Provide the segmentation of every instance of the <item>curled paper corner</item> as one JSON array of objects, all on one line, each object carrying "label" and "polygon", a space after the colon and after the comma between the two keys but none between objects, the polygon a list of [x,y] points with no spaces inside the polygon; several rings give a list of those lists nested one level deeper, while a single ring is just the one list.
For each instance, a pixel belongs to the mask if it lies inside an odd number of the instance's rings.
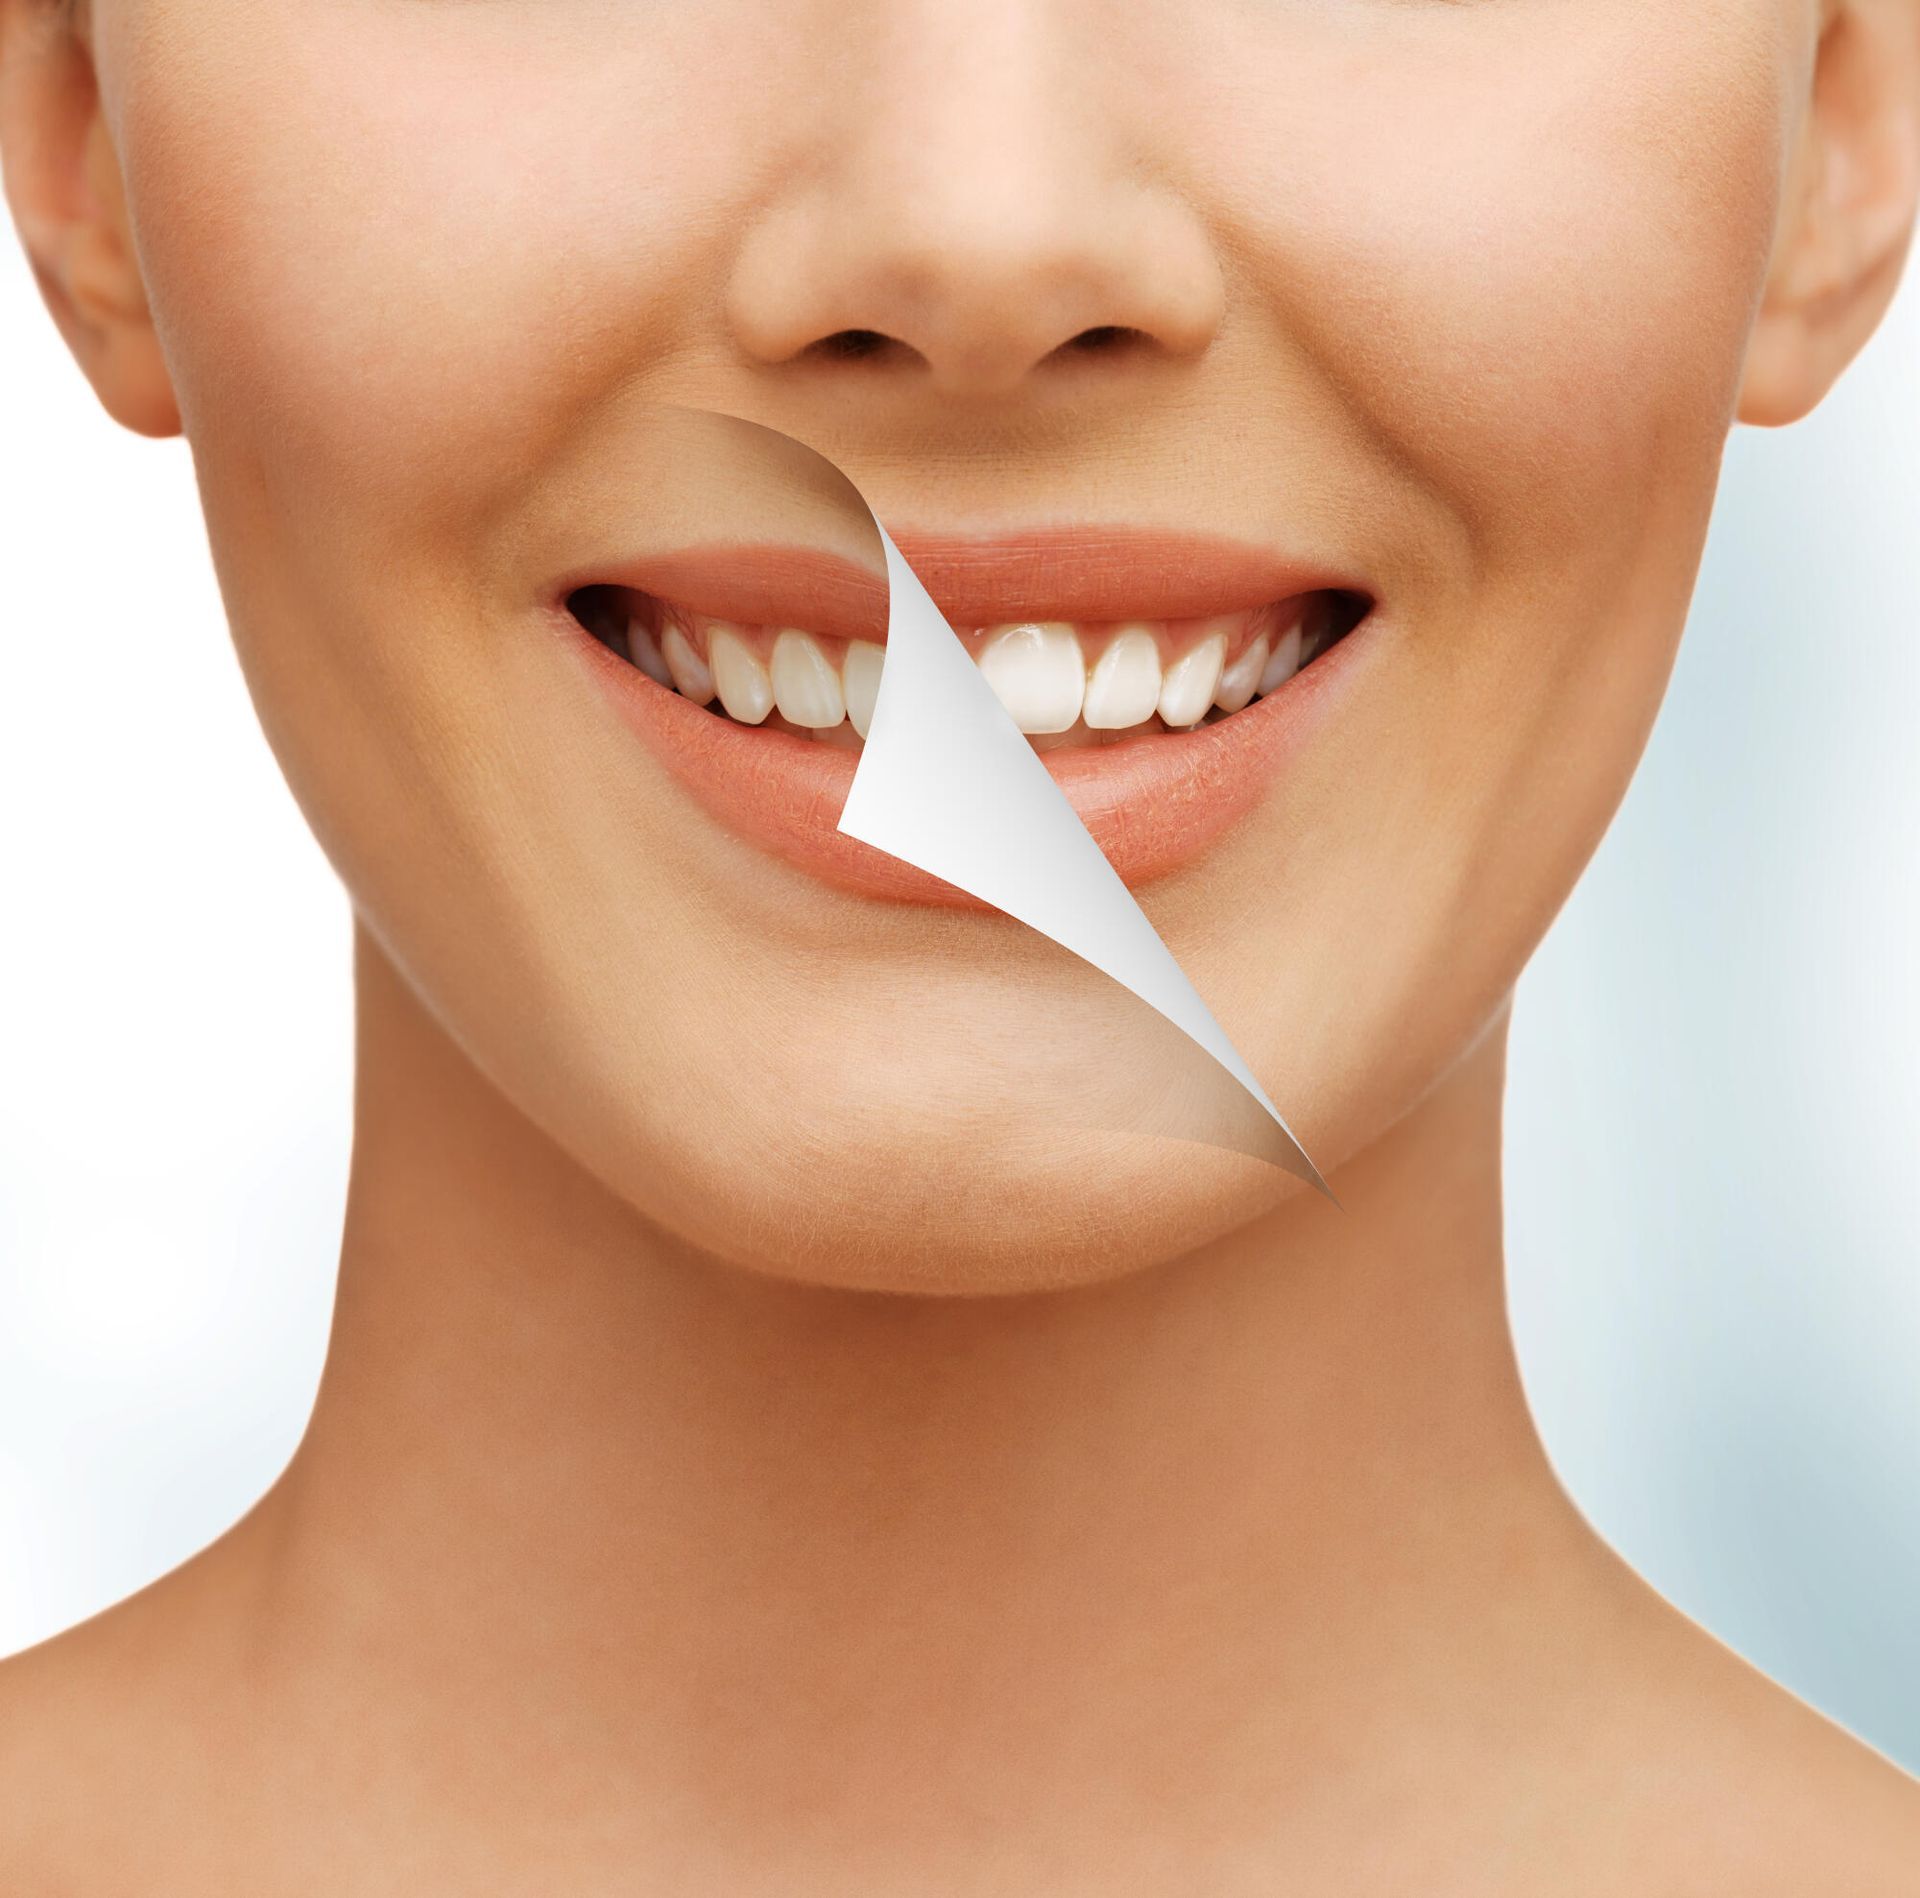
[{"label": "curled paper corner", "polygon": [[867,738],[838,826],[840,831],[940,878],[1044,935],[1117,983],[1178,1031],[1167,1043],[1208,1057],[1199,1082],[1164,1091],[1145,1112],[1127,1116],[1128,1127],[1253,1154],[1301,1178],[1338,1205],[1337,1199],[1025,737],[1020,733],[876,515],[889,585],[887,658]]}]

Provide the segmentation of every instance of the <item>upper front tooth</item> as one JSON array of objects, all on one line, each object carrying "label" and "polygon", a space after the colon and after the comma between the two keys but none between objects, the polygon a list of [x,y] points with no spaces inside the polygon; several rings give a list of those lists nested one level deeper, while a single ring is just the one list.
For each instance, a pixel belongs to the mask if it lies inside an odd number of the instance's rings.
[{"label": "upper front tooth", "polygon": [[1276,690],[1298,671],[1302,646],[1302,624],[1297,618],[1277,642],[1259,680],[1258,691],[1263,696]]},{"label": "upper front tooth", "polygon": [[1162,684],[1158,647],[1152,633],[1142,626],[1128,626],[1117,631],[1094,666],[1085,691],[1084,720],[1090,729],[1122,729],[1142,723],[1154,714],[1159,702]]},{"label": "upper front tooth", "polygon": [[993,633],[977,661],[988,682],[1022,732],[1036,734],[1065,731],[1079,719],[1086,686],[1086,672],[1079,643],[1071,626],[1057,621],[1010,626]]},{"label": "upper front tooth", "polygon": [[1245,707],[1253,697],[1268,661],[1270,642],[1264,631],[1233,663],[1222,671],[1213,702],[1225,712],[1235,712]]},{"label": "upper front tooth", "polygon": [[735,720],[754,726],[762,722],[774,706],[774,693],[767,671],[735,631],[718,623],[709,628],[708,657],[713,682],[726,713]]},{"label": "upper front tooth", "polygon": [[862,741],[867,737],[879,688],[884,657],[883,648],[870,642],[854,641],[849,644],[842,667],[844,697],[848,719]]},{"label": "upper front tooth", "polygon": [[815,640],[799,629],[783,629],[777,634],[772,647],[770,676],[775,702],[781,715],[793,724],[816,729],[833,728],[844,721],[846,708],[839,673],[826,659]]},{"label": "upper front tooth", "polygon": [[1213,633],[1166,669],[1158,704],[1159,715],[1168,727],[1187,728],[1199,722],[1210,708],[1221,677],[1226,645],[1225,633]]},{"label": "upper front tooth", "polygon": [[714,677],[677,623],[669,621],[661,641],[661,649],[675,689],[696,704],[705,705],[715,697]]}]

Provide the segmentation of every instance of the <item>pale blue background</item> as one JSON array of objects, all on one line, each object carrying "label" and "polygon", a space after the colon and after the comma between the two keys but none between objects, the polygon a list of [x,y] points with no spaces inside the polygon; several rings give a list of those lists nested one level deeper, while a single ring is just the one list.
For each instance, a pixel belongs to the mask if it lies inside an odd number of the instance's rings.
[{"label": "pale blue background", "polygon": [[[1509,1148],[1513,1306],[1529,1388],[1549,1445],[1581,1506],[1660,1590],[1787,1685],[1920,1772],[1920,813],[1920,302],[1913,290],[1830,405],[1791,433],[1736,435],[1700,594],[1669,702],[1625,810],[1522,988],[1515,1029]],[[301,1430],[320,1364],[347,1151],[348,1024],[346,909],[259,739],[227,646],[184,449],[125,437],[100,416],[42,314],[14,245],[0,252],[0,867],[0,1653],[32,1642],[144,1583],[223,1529],[276,1475]]]}]

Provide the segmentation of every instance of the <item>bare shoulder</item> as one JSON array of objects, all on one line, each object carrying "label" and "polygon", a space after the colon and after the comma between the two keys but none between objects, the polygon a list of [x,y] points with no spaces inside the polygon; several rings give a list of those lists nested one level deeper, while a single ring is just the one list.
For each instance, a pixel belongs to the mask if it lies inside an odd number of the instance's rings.
[{"label": "bare shoulder", "polygon": [[113,1783],[101,1754],[107,1737],[100,1720],[105,1709],[92,1705],[99,1676],[91,1661],[92,1639],[77,1630],[0,1663],[0,1891],[26,1898],[61,1898],[84,1890],[83,1878],[95,1869],[76,1861],[73,1842],[80,1836],[85,1808],[99,1809]]},{"label": "bare shoulder", "polygon": [[1647,1681],[1637,1709],[1639,1774],[1635,1798],[1652,1817],[1640,1832],[1649,1852],[1642,1892],[1756,1898],[1920,1898],[1920,1781],[1734,1654],[1706,1632],[1677,1616],[1662,1678]]},{"label": "bare shoulder", "polygon": [[[1810,1729],[1754,1770],[1747,1807],[1749,1828],[1755,1842],[1751,1890],[1789,1894],[1849,1893],[1855,1898],[1920,1898],[1920,1783],[1886,1758],[1795,1701]],[[1738,1806],[1728,1817],[1739,1824]]]},{"label": "bare shoulder", "polygon": [[195,1774],[203,1729],[193,1627],[178,1608],[190,1594],[171,1578],[33,1649],[0,1661],[0,1891],[7,1898],[103,1898],[103,1893],[171,1891],[157,1869],[170,1858],[173,1832],[187,1833],[193,1818],[178,1796]]}]

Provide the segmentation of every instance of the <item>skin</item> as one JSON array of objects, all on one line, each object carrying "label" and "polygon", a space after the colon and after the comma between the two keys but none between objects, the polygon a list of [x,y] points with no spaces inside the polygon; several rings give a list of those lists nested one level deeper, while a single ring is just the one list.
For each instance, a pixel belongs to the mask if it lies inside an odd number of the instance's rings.
[{"label": "skin", "polygon": [[[309,1435],[281,1483],[221,1544],[132,1602],[0,1670],[0,1866],[8,1892],[948,1892],[1913,1893],[1920,1790],[1660,1603],[1601,1546],[1553,1479],[1518,1384],[1502,1303],[1498,1172],[1501,1071],[1511,986],[1617,806],[1665,686],[1731,424],[1789,422],[1815,404],[1876,325],[1901,271],[1920,181],[1920,7],[1910,0],[1221,5],[745,6],[246,0],[0,0],[0,140],[10,203],[52,312],[110,412],[138,431],[189,436],[235,639],[269,739],[355,901],[360,1012],[356,1142],[333,1353]],[[1141,900],[1341,1196],[1341,1212],[1246,1156],[1086,1128],[1074,1110],[1107,1002],[1080,970],[1002,919],[880,906],[803,879],[715,829],[635,744],[589,718],[524,603],[569,521],[637,519],[672,468],[648,417],[669,402],[761,421],[837,461],[891,524],[982,528],[1091,517],[1296,539],[1358,564],[1381,597],[1367,682],[1222,846]],[[893,339],[852,359],[808,347],[848,327]],[[1102,351],[1060,347],[1109,324],[1136,334]]]}]

